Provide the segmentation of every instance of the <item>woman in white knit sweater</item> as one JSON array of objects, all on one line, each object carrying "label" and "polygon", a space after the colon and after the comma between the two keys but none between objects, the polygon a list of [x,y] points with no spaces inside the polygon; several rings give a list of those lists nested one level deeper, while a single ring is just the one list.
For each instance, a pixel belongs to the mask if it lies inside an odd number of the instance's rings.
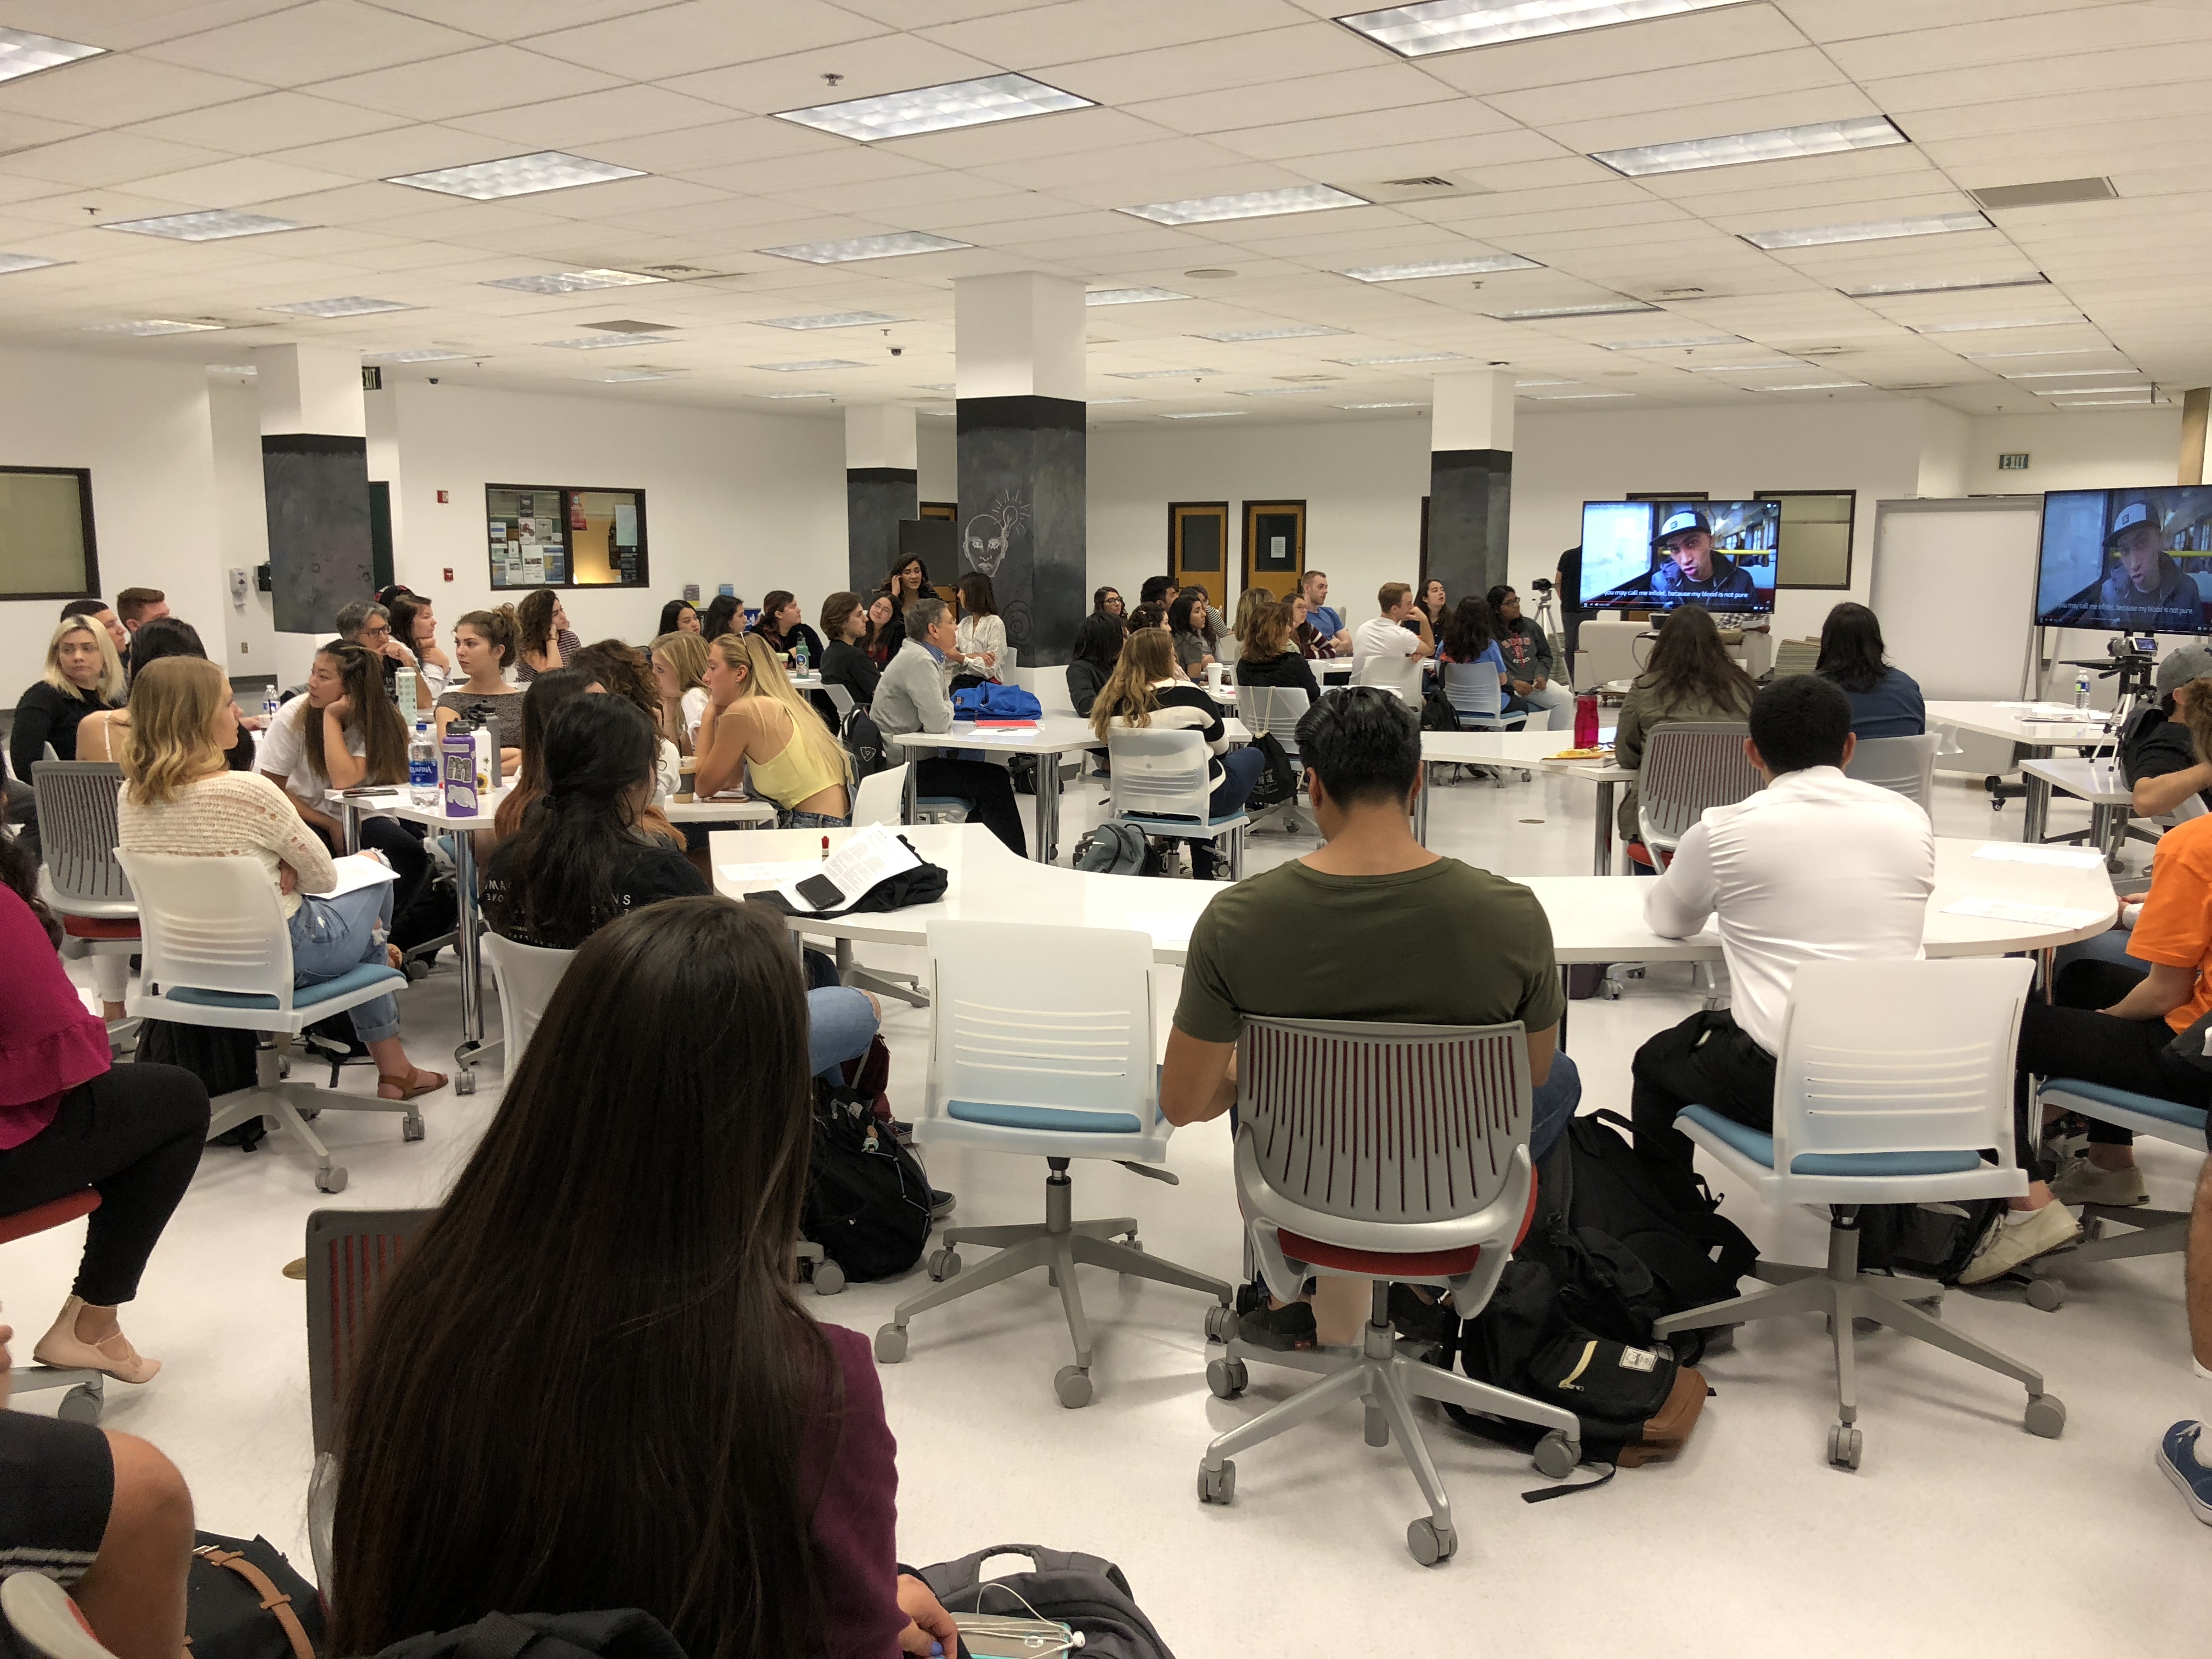
[{"label": "woman in white knit sweater", "polygon": [[[326,982],[364,963],[386,963],[392,884],[384,882],[331,900],[310,896],[336,884],[337,873],[329,852],[278,788],[265,777],[229,771],[224,754],[236,739],[238,716],[222,671],[204,659],[176,657],[149,664],[133,687],[131,724],[120,763],[127,782],[118,805],[118,845],[127,850],[257,858],[278,892],[291,938],[295,986]],[[349,1010],[355,1030],[377,1062],[380,1098],[405,1101],[446,1086],[445,1075],[415,1067],[401,1047],[397,1004],[388,994]]]}]

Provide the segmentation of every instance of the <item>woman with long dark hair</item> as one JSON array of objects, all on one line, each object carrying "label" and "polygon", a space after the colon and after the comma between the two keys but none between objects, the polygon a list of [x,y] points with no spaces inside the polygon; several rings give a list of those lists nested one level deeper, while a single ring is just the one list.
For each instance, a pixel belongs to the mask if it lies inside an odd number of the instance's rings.
[{"label": "woman with long dark hair", "polygon": [[908,636],[905,620],[907,609],[919,598],[936,596],[923,561],[918,554],[896,560],[887,574],[881,591],[890,599],[892,613],[880,635],[884,647],[881,661],[885,664],[896,654]]},{"label": "woman with long dark hair", "polygon": [[1925,705],[1920,687],[1907,673],[1887,664],[1878,617],[1868,606],[1846,601],[1833,607],[1823,624],[1815,672],[1837,684],[1852,702],[1854,735],[1861,739],[1916,736],[1925,732]]},{"label": "woman with long dark hair", "polygon": [[[144,622],[131,637],[127,667],[132,678],[148,664],[173,655],[206,659],[205,649],[196,628],[179,617],[167,616]],[[92,713],[79,722],[76,759],[90,762],[113,762],[119,759],[124,736],[130,726],[128,705],[119,708]],[[226,757],[233,771],[254,770],[258,750],[252,732],[241,726],[240,738]],[[95,968],[105,958],[94,957]]]},{"label": "woman with long dark hair", "polygon": [[701,632],[702,623],[698,612],[690,601],[678,599],[665,602],[655,633],[656,637],[676,632],[696,634]]},{"label": "woman with long dark hair", "polygon": [[495,815],[494,839],[502,840],[516,832],[528,807],[545,793],[544,736],[552,717],[566,703],[589,692],[594,684],[586,673],[575,668],[564,668],[539,676],[523,695],[520,738],[520,759],[512,782],[501,798]]},{"label": "woman with long dark hair", "polygon": [[[957,1627],[921,1584],[896,1575],[894,1449],[866,1339],[814,1321],[794,1297],[792,1259],[811,1156],[810,1006],[781,926],[765,909],[703,896],[664,902],[596,932],[562,981],[475,1153],[386,1291],[349,1382],[339,1433],[332,1652],[370,1653],[407,1634],[453,1629],[492,1612],[641,1608],[668,1626],[690,1659],[876,1658],[956,1646]],[[576,712],[607,699],[584,698],[555,720],[553,750]]]},{"label": "woman with long dark hair", "polygon": [[700,630],[704,639],[709,642],[726,633],[743,631],[743,600],[733,594],[717,594],[708,604]]},{"label": "woman with long dark hair", "polygon": [[[1674,609],[1661,626],[1643,672],[1635,679],[1617,717],[1615,760],[1621,767],[1639,770],[1647,732],[1661,724],[1744,721],[1756,689],[1743,670],[1733,662],[1710,613],[1698,605],[1685,605]],[[1623,842],[1641,844],[1638,785],[1632,781],[1624,792],[1616,822]]]},{"label": "woman with long dark hair", "polygon": [[1218,640],[1217,629],[1202,590],[1186,590],[1168,606],[1168,618],[1177,661],[1187,676],[1197,678],[1217,659]]},{"label": "woman with long dark hair", "polygon": [[957,662],[963,673],[993,680],[1003,680],[1006,662],[1007,644],[1006,623],[998,610],[991,577],[981,571],[969,571],[962,576],[958,584],[960,615],[956,629],[956,650],[948,655],[948,665]]},{"label": "woman with long dark hair", "polygon": [[1066,672],[1067,690],[1076,714],[1088,718],[1097,696],[1114,671],[1127,636],[1121,617],[1104,611],[1095,611],[1079,626]]},{"label": "woman with long dark hair", "polygon": [[823,643],[820,635],[803,620],[803,610],[796,596],[787,590],[772,590],[764,596],[758,621],[750,631],[763,638],[777,655],[792,657],[795,666],[797,652],[804,648],[809,664],[818,665],[823,654]]},{"label": "woman with long dark hair", "polygon": [[574,632],[557,592],[543,587],[526,596],[515,608],[516,641],[515,662],[517,684],[526,685],[537,674],[563,666],[581,644],[580,637]]},{"label": "woman with long dark hair", "polygon": [[1451,610],[1443,584],[1440,579],[1430,578],[1423,583],[1416,602],[1418,609],[1429,623],[1432,635],[1440,637]]},{"label": "woman with long dark hair", "polygon": [[386,600],[392,638],[409,652],[422,685],[423,704],[433,702],[452,674],[453,661],[437,642],[437,625],[432,600],[401,588]]},{"label": "woman with long dark hair", "polygon": [[[1267,763],[1257,747],[1230,748],[1221,710],[1201,689],[1178,675],[1174,641],[1160,629],[1134,631],[1125,642],[1115,667],[1094,702],[1089,718],[1093,730],[1103,742],[1112,729],[1192,729],[1203,735],[1210,757],[1210,816],[1218,818],[1241,811]],[[1201,880],[1213,878],[1218,857],[1212,842],[1191,842],[1193,875]]]},{"label": "woman with long dark hair", "polygon": [[1121,592],[1109,585],[1098,587],[1094,592],[1092,615],[1105,616],[1121,624],[1126,633],[1126,605]]}]

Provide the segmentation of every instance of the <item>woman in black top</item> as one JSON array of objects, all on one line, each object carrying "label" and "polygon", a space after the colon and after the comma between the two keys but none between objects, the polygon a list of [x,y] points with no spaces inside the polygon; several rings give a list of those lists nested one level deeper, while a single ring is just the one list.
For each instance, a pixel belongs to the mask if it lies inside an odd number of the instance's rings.
[{"label": "woman in black top", "polygon": [[530,805],[517,832],[500,843],[487,867],[483,886],[484,915],[493,929],[519,944],[563,950],[578,948],[597,928],[661,899],[711,892],[708,881],[683,853],[642,836],[637,828],[653,792],[659,741],[650,721],[635,705],[618,696],[586,695],[560,705],[546,725],[541,757],[544,795]]},{"label": "woman in black top", "polygon": [[1449,615],[1450,608],[1443,582],[1438,579],[1431,578],[1424,582],[1417,605],[1419,611],[1429,622],[1432,637],[1440,637]]},{"label": "woman in black top", "polygon": [[660,615],[659,625],[655,631],[655,638],[674,632],[699,633],[702,626],[696,611],[689,601],[679,599],[666,602]]},{"label": "woman in black top", "polygon": [[112,641],[99,623],[81,616],[60,622],[49,641],[42,678],[26,690],[18,701],[10,732],[9,756],[15,775],[28,781],[32,766],[46,757],[44,748],[51,743],[56,759],[75,760],[77,724],[88,714],[122,704],[125,675]]},{"label": "woman in black top", "polygon": [[1087,718],[1118,661],[1126,636],[1121,617],[1100,610],[1089,616],[1079,628],[1066,672],[1067,690],[1076,714]]},{"label": "woman in black top", "polygon": [[923,560],[918,556],[908,556],[895,563],[886,577],[882,591],[890,599],[892,613],[878,635],[883,649],[878,659],[884,665],[896,656],[906,638],[905,611],[914,599],[933,593]]},{"label": "woman in black top", "polygon": [[708,642],[726,633],[742,631],[742,599],[734,594],[719,594],[708,603],[700,630],[704,639]]},{"label": "woman in black top", "polygon": [[1126,607],[1122,596],[1118,590],[1109,586],[1102,586],[1094,591],[1093,614],[1110,617],[1126,631],[1127,623]]},{"label": "woman in black top", "polygon": [[[1125,643],[1118,663],[1089,714],[1093,732],[1104,742],[1113,729],[1195,730],[1206,740],[1211,787],[1208,811],[1216,820],[1242,811],[1267,762],[1257,747],[1230,748],[1222,710],[1200,689],[1178,674],[1173,641],[1158,629],[1133,632]],[[1199,879],[1211,879],[1218,868],[1218,856],[1212,842],[1193,840],[1191,844],[1193,875]]]},{"label": "woman in black top", "polygon": [[764,596],[758,620],[751,631],[760,635],[777,654],[788,654],[803,647],[811,663],[819,664],[824,652],[822,638],[803,621],[801,606],[790,591],[774,590]]},{"label": "woman in black top", "polygon": [[831,593],[823,602],[820,615],[823,635],[827,641],[819,665],[824,684],[844,686],[856,705],[864,706],[872,702],[881,672],[862,643],[870,629],[869,615],[859,594],[846,590]]},{"label": "woman in black top", "polygon": [[1290,639],[1290,611],[1285,605],[1271,600],[1255,604],[1248,620],[1245,647],[1235,667],[1237,684],[1305,690],[1310,704],[1320,701],[1321,690],[1307,659]]}]

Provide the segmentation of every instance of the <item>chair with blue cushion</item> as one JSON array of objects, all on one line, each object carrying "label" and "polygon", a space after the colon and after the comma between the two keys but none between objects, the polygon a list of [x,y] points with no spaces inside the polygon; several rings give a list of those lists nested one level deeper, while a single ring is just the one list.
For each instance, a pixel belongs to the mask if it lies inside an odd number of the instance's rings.
[{"label": "chair with blue cushion", "polygon": [[118,851],[137,900],[143,938],[141,974],[125,1004],[131,1017],[258,1033],[273,1042],[258,1046],[256,1085],[218,1097],[210,1132],[211,1138],[257,1116],[288,1131],[316,1158],[315,1185],[326,1194],[343,1190],[348,1177],[302,1115],[325,1109],[398,1112],[407,1141],[423,1139],[424,1123],[416,1103],[337,1092],[284,1078],[286,1053],[310,1024],[406,987],[405,975],[381,963],[364,963],[322,984],[295,987],[289,934],[276,889],[258,859],[248,856],[206,856]]},{"label": "chair with blue cushion", "polygon": [[1826,1268],[1759,1261],[1753,1272],[1766,1285],[1748,1294],[1660,1320],[1660,1336],[1791,1313],[1826,1314],[1836,1353],[1839,1419],[1829,1433],[1829,1462],[1856,1470],[1863,1450],[1856,1401],[1854,1317],[1864,1317],[2023,1383],[2029,1395],[2024,1424],[2031,1433],[2057,1438],[2066,1415],[2036,1370],[1952,1329],[1916,1304],[1938,1301],[1942,1288],[1930,1280],[1866,1273],[1858,1267],[1858,1211],[1865,1203],[1931,1205],[2027,1194],[2029,1180],[2015,1160],[2010,1094],[2017,1035],[2034,964],[2025,959],[1814,962],[1799,967],[1793,983],[1778,1063],[1771,1135],[1744,1127],[1700,1104],[1680,1112],[1675,1126],[1718,1162],[1727,1175],[1776,1206],[1827,1204],[1832,1220]]},{"label": "chair with blue cushion", "polygon": [[1245,832],[1251,820],[1242,810],[1218,817],[1211,813],[1211,753],[1203,734],[1194,730],[1116,726],[1109,729],[1109,815],[1147,835],[1226,844],[1227,862],[1232,881],[1242,878]]},{"label": "chair with blue cushion", "polygon": [[[914,1125],[917,1143],[1043,1157],[1048,1164],[1044,1223],[945,1229],[927,1267],[937,1285],[900,1304],[875,1338],[875,1357],[885,1364],[905,1358],[912,1317],[1034,1268],[1048,1269],[1059,1292],[1076,1357],[1054,1380],[1060,1403],[1072,1409],[1091,1402],[1092,1340],[1077,1278],[1079,1263],[1212,1295],[1226,1317],[1234,1293],[1228,1282],[1150,1256],[1138,1244],[1135,1217],[1074,1220],[1069,1166],[1074,1158],[1109,1159],[1136,1173],[1177,1185],[1164,1165],[1172,1127],[1158,1113],[1150,934],[1133,931],[943,921],[927,929],[932,969],[933,1051],[925,1110]],[[958,1245],[994,1246],[998,1252],[963,1278]]]},{"label": "chair with blue cushion", "polygon": [[[2191,1212],[2091,1204],[2080,1206],[2087,1234],[2082,1244],[2039,1259],[2031,1264],[2030,1300],[2039,1308],[2056,1309],[2063,1300],[2062,1275],[2069,1266],[2184,1251]],[[2038,1101],[2043,1108],[2069,1111],[2199,1152],[2206,1148],[2208,1112],[2203,1109],[2076,1079],[2054,1078],[2043,1081]],[[2115,1222],[2130,1231],[2113,1235],[2107,1231]]]}]

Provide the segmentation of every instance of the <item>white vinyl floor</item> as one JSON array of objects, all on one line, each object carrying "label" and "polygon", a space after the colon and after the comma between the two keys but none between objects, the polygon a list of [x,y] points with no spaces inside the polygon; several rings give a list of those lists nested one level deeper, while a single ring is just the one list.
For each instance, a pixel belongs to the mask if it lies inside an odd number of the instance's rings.
[{"label": "white vinyl floor", "polygon": [[[1899,1654],[2142,1656],[2212,1652],[2202,1599],[2209,1537],[2152,1464],[2159,1431],[2197,1408],[2189,1371],[2178,1256],[2080,1270],[2060,1312],[2033,1312],[2014,1291],[1948,1295],[1946,1320],[2040,1367],[2070,1413],[2062,1440],[2027,1436],[2015,1384],[1880,1333],[1860,1344],[1864,1468],[1848,1474],[1824,1461],[1834,1405],[1828,1341],[1810,1316],[1755,1325],[1705,1368],[1717,1394],[1679,1463],[1623,1473],[1603,1490],[1530,1506],[1519,1495],[1547,1484],[1516,1454],[1473,1442],[1433,1415],[1427,1437],[1452,1492],[1462,1547],[1449,1565],[1423,1571],[1407,1554],[1403,1528],[1423,1507],[1395,1449],[1368,1449],[1353,1406],[1240,1457],[1234,1506],[1200,1507],[1194,1476],[1206,1440],[1286,1394],[1295,1374],[1256,1366],[1251,1393],[1233,1403],[1207,1394],[1202,1297],[1085,1270],[1084,1291],[1098,1334],[1091,1407],[1061,1409],[1050,1379],[1069,1356],[1055,1295],[1036,1273],[915,1320],[909,1358],[880,1372],[902,1454],[901,1554],[923,1563],[1012,1540],[1087,1550],[1119,1562],[1171,1647],[1185,1659],[1242,1655],[1726,1656]],[[108,1425],[150,1437],[180,1464],[207,1528],[270,1537],[307,1571],[302,1500],[309,1462],[302,1287],[279,1276],[313,1209],[434,1204],[497,1106],[497,1072],[476,1097],[431,1098],[427,1142],[404,1145],[391,1117],[326,1112],[320,1125],[352,1171],[349,1190],[328,1200],[279,1138],[252,1155],[211,1148],[126,1317],[133,1339],[167,1368],[144,1389],[111,1386]],[[1225,1128],[1209,1125],[1177,1138],[1173,1189],[1101,1164],[1077,1166],[1078,1214],[1138,1214],[1151,1251],[1234,1279],[1240,1258]],[[1507,874],[1587,872],[1593,795],[1586,783],[1541,778],[1443,788],[1431,818],[1437,848]],[[1633,1048],[1696,1006],[1684,977],[1573,1007],[1570,1046],[1585,1079],[1584,1105],[1626,1110]],[[945,1150],[931,1164],[969,1224],[1041,1218],[1042,1167],[1030,1161]],[[10,1246],[0,1265],[0,1295],[27,1347],[65,1295],[77,1248],[76,1228]],[[440,1069],[457,1036],[456,975],[449,966],[401,997],[410,1049]],[[1824,1224],[1735,1195],[1726,1209],[1778,1260],[1822,1260]],[[1943,780],[1936,822],[1945,834],[2018,836],[2020,805],[1993,818],[1976,781]],[[823,1317],[870,1333],[927,1279],[921,1273],[811,1303]],[[924,1016],[894,1004],[892,1100],[903,1115],[917,1109],[927,1045]],[[2198,1159],[2156,1144],[2142,1153],[2156,1202],[2185,1207]],[[1273,832],[1255,838],[1254,869],[1306,851],[1312,842]],[[1069,792],[1067,846],[1097,810],[1088,779]],[[1177,975],[1162,973],[1162,1040]],[[914,968],[887,950],[866,959]]]}]

